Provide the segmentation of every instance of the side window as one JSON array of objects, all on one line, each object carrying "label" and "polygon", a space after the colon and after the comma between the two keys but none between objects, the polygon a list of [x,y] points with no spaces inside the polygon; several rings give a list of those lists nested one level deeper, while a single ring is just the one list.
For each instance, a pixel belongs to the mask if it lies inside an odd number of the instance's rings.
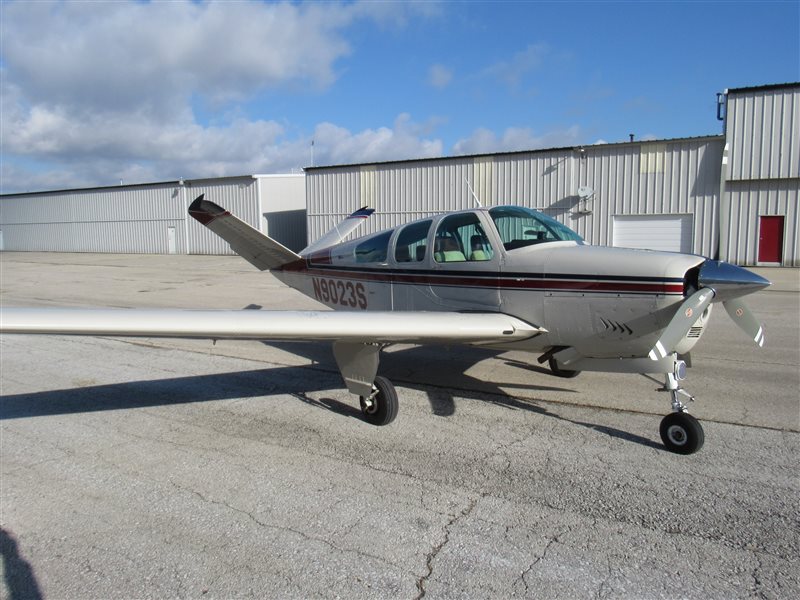
[{"label": "side window", "polygon": [[463,213],[449,216],[442,220],[436,232],[434,251],[434,257],[437,262],[487,261],[493,258],[494,252],[484,232],[477,215],[473,213]]},{"label": "side window", "polygon": [[433,220],[427,220],[417,223],[413,223],[406,226],[401,230],[397,237],[395,247],[395,260],[398,262],[419,262],[425,259],[426,251],[426,247],[428,232]]},{"label": "side window", "polygon": [[388,248],[388,244],[393,231],[389,230],[369,238],[357,245],[355,249],[355,258],[357,263],[383,263],[387,261]]}]

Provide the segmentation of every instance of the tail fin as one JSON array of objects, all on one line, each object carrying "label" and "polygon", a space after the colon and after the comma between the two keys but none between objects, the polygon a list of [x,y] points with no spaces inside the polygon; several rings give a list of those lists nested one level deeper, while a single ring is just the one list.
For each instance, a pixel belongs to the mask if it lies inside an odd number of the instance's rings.
[{"label": "tail fin", "polygon": [[204,193],[192,202],[188,210],[192,217],[218,235],[228,243],[233,251],[261,270],[275,269],[302,258],[281,244],[258,231],[223,208],[212,202],[204,200]]},{"label": "tail fin", "polygon": [[361,225],[368,217],[374,213],[374,209],[363,207],[353,213],[326,234],[300,252],[300,254],[304,256],[316,251],[335,245],[343,241],[345,237]]}]

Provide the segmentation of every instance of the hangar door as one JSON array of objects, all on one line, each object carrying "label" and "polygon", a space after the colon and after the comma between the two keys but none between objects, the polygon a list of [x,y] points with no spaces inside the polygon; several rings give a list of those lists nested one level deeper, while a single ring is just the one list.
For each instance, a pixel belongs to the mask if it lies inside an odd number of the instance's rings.
[{"label": "hangar door", "polygon": [[626,215],[614,217],[613,230],[613,246],[620,247],[692,253],[692,215]]}]

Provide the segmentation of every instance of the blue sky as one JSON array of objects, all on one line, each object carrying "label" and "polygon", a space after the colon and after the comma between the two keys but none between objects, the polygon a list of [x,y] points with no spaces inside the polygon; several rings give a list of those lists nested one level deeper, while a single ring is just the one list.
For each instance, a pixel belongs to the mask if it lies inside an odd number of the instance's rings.
[{"label": "blue sky", "polygon": [[311,165],[311,140],[317,165],[542,148],[627,140],[630,132],[640,140],[720,134],[715,115],[716,92],[732,87],[800,81],[800,2],[359,2],[331,3],[197,2],[2,2],[0,61],[2,193],[238,174],[287,172]]}]

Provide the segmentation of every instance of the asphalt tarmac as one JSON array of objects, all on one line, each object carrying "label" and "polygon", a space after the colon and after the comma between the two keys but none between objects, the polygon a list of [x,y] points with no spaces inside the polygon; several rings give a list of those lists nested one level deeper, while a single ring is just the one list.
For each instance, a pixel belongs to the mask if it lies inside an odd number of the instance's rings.
[{"label": "asphalt tarmac", "polygon": [[[570,380],[554,378],[530,356],[469,348],[395,347],[384,352],[380,372],[395,381],[402,404],[395,423],[380,429],[362,422],[355,399],[345,391],[327,344],[187,341],[4,335],[0,340],[0,572],[3,598],[310,598],[526,597],[537,598],[794,598],[800,596],[800,433],[800,307],[796,269],[767,272],[778,284],[747,302],[768,327],[765,349],[753,347],[719,308],[696,350],[686,388],[698,398],[690,409],[704,424],[707,445],[689,458],[662,450],[658,422],[669,410],[669,395],[656,392],[662,382],[643,376],[587,373]],[[312,308],[316,305],[238,258],[4,253],[0,256],[0,300],[3,306],[94,306],[228,308]]]}]

